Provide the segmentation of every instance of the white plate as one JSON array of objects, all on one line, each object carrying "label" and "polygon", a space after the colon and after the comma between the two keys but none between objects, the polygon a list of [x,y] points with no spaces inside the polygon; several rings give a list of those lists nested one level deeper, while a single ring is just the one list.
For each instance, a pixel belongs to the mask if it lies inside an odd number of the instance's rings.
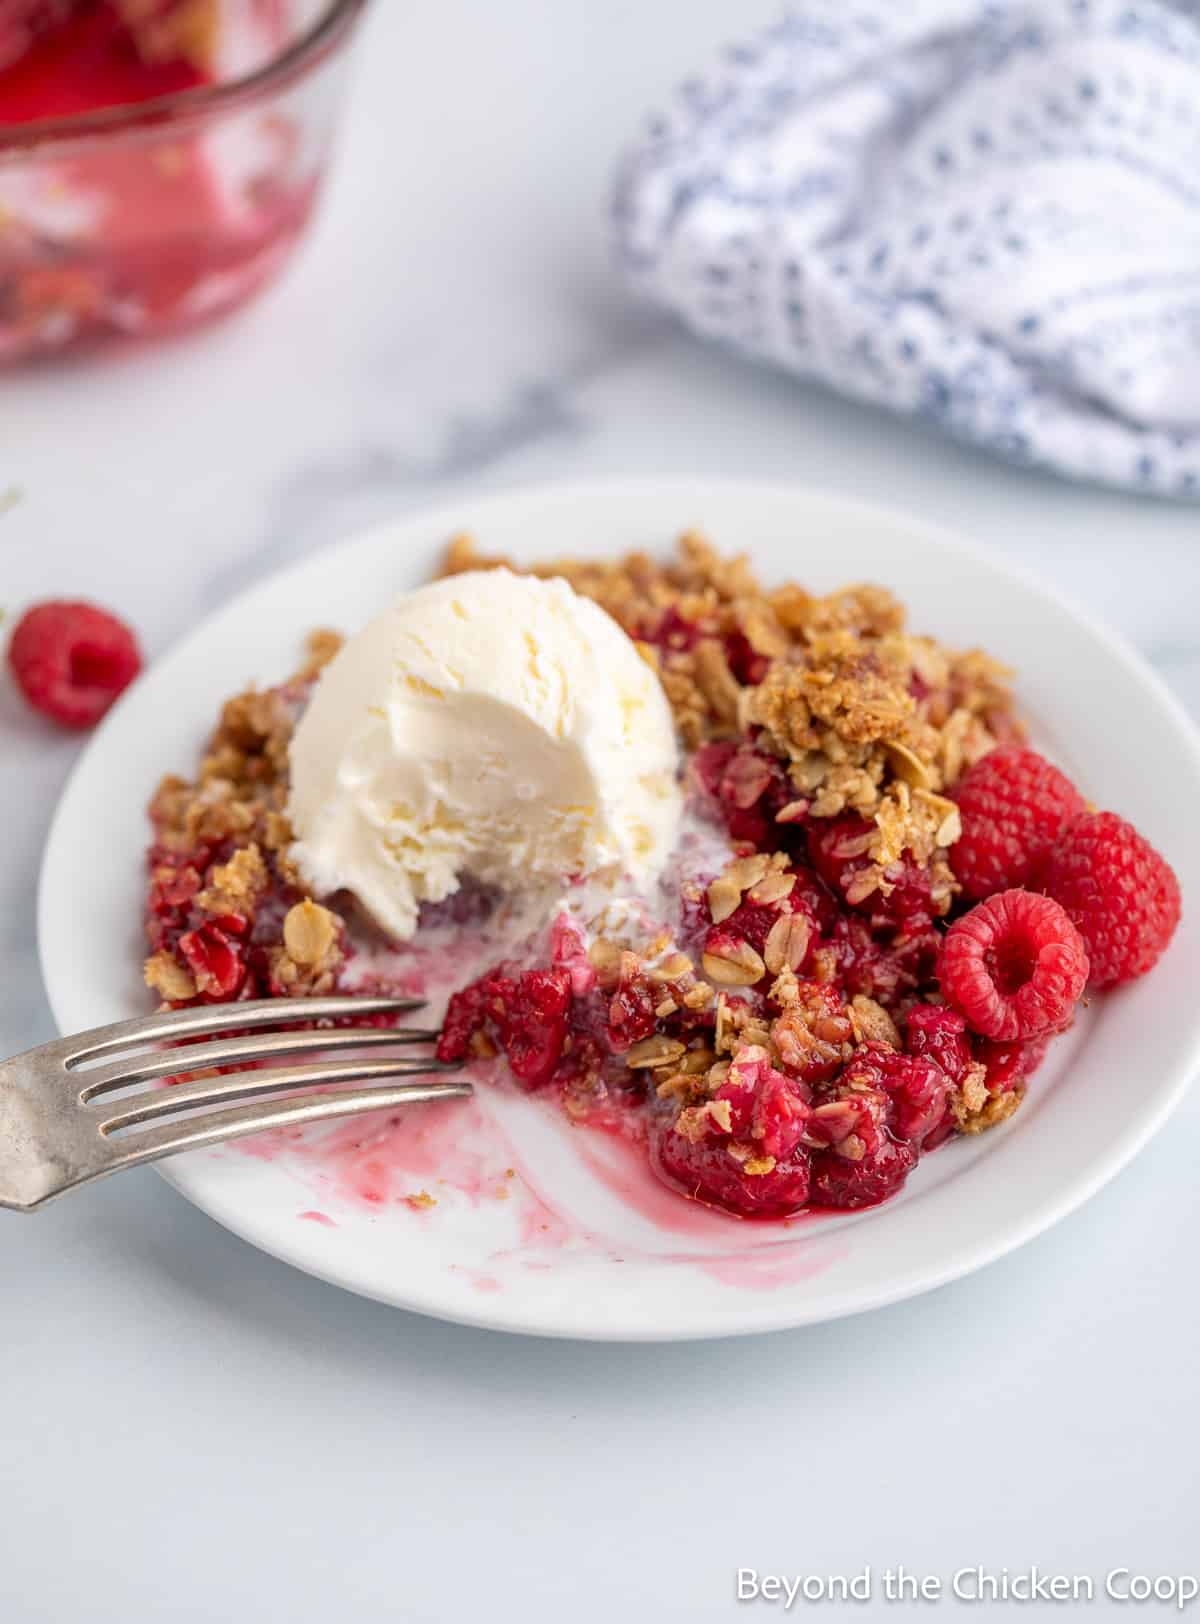
[{"label": "white plate", "polygon": [[[726,1220],[635,1182],[636,1206],[624,1199],[602,1135],[573,1129],[541,1104],[481,1092],[480,1105],[443,1105],[404,1117],[391,1147],[411,1171],[389,1177],[365,1152],[334,1175],[308,1150],[262,1158],[235,1146],[166,1163],[163,1174],[205,1212],[266,1251],[341,1286],[420,1312],[511,1331],[608,1339],[669,1339],[745,1333],[817,1322],[895,1301],[957,1278],[1013,1249],[1071,1211],[1115,1174],[1164,1122],[1200,1061],[1199,853],[1193,827],[1200,796],[1200,746],[1188,719],[1150,671],[1124,646],[1036,585],[914,520],[785,485],[660,479],[518,489],[390,524],[266,582],[212,618],[148,673],[113,711],[81,760],[59,806],[47,848],[39,903],[44,978],[60,1029],[70,1032],[147,1008],[139,977],[145,805],[161,773],[190,770],[221,701],[251,678],[268,683],[293,668],[301,635],[316,623],[356,628],[395,590],[422,582],[451,533],[470,528],[485,549],[528,559],[667,546],[684,526],[702,526],[724,550],[747,549],[767,582],[792,577],[823,591],[860,578],[892,585],[911,607],[914,626],[960,644],[979,644],[1020,668],[1019,697],[1040,741],[1074,774],[1088,797],[1129,817],[1174,861],[1191,908],[1167,957],[1149,979],[1098,1002],[1036,1077],[1028,1102],[1010,1123],[974,1142],[951,1143],[922,1162],[900,1198],[876,1211],[775,1227]],[[403,1197],[425,1189],[437,1206],[416,1211]]]}]

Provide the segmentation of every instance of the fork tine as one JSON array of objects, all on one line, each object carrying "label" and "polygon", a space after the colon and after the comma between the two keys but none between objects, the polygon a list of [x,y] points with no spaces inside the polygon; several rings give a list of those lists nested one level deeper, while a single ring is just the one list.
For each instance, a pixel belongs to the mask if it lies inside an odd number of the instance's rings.
[{"label": "fork tine", "polygon": [[424,1007],[425,1000],[416,998],[333,996],[328,997],[266,999],[182,1009],[98,1027],[71,1037],[65,1063],[70,1068],[108,1053],[159,1040],[316,1020],[379,1014],[407,1014]]},{"label": "fork tine", "polygon": [[329,1051],[348,1048],[378,1048],[436,1041],[438,1030],[405,1028],[389,1029],[336,1028],[314,1031],[293,1031],[172,1049],[164,1052],[138,1053],[80,1074],[80,1101],[86,1103],[119,1087],[191,1071],[315,1051]]},{"label": "fork tine", "polygon": [[257,1095],[269,1095],[289,1089],[344,1082],[426,1075],[458,1069],[455,1064],[417,1057],[411,1060],[398,1058],[387,1060],[351,1060],[312,1065],[251,1070],[138,1093],[99,1108],[99,1130],[106,1135],[151,1119],[189,1109],[218,1104]]},{"label": "fork tine", "polygon": [[117,1153],[87,1172],[87,1179],[147,1162],[187,1149],[200,1148],[269,1129],[314,1123],[422,1102],[471,1096],[472,1084],[457,1082],[370,1088],[320,1096],[299,1096],[262,1104],[241,1105],[178,1123],[167,1123],[125,1139],[108,1142],[108,1149]]}]

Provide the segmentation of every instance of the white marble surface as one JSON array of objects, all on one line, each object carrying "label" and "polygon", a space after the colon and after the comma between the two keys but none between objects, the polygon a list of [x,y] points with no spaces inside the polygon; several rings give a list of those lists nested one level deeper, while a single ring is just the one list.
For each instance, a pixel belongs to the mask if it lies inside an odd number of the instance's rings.
[{"label": "white marble surface", "polygon": [[[971,1564],[1099,1575],[1121,1565],[1155,1574],[1196,1568],[1197,1309],[1193,1238],[1199,1218],[1200,1097],[1192,1095],[1166,1133],[1086,1209],[1011,1259],[926,1299],[838,1325],[748,1342],[654,1350],[525,1343],[422,1321],[344,1296],[256,1254],[185,1205],[151,1171],[112,1181],[29,1220],[1,1221],[0,1615],[6,1620],[329,1620],[353,1609],[398,1620],[732,1617],[735,1567],[838,1574],[891,1563],[942,1575]],[[789,477],[891,502],[952,525],[1039,574],[1126,633],[1196,713],[1200,708],[1200,514],[1026,477],[908,427],[712,354],[627,302],[605,265],[602,205],[612,153],[657,93],[747,19],[735,0],[559,0],[412,8],[381,0],[370,17],[341,162],[317,233],[287,282],[239,321],[159,354],[49,370],[0,381],[0,484],[19,498],[0,522],[0,600],[9,611],[46,594],[92,595],[125,611],[154,653],[241,586],[367,521],[481,484],[587,473],[721,472]],[[0,1050],[50,1036],[34,946],[34,890],[41,840],[76,746],[39,726],[0,683]]]}]

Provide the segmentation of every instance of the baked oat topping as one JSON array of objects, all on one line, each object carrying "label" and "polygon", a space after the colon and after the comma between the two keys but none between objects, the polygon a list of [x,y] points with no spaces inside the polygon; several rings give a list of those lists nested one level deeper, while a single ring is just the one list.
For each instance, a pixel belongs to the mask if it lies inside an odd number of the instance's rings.
[{"label": "baked oat topping", "polygon": [[173,1005],[187,1002],[195,998],[197,989],[194,978],[169,952],[161,951],[150,955],[145,962],[144,977],[147,986],[158,993],[163,1003]]},{"label": "baked oat topping", "polygon": [[[640,553],[605,562],[564,559],[531,567],[537,576],[561,576],[612,614],[656,665],[684,740],[692,748],[720,738],[752,736],[757,750],[782,760],[797,794],[776,812],[779,822],[856,812],[876,826],[860,888],[888,890],[888,868],[908,852],[920,863],[937,863],[936,901],[945,913],[957,889],[945,853],[960,834],[955,807],[946,796],[964,769],[1001,742],[1021,737],[1005,668],[978,650],[959,652],[907,631],[904,607],[883,587],[856,585],[822,597],[792,585],[769,592],[760,586],[746,558],[724,559],[695,532],[681,537],[676,557],[663,563]],[[468,535],[451,542],[444,565],[447,573],[493,567],[524,568],[510,559],[481,555]],[[770,766],[746,761],[740,793],[751,806],[768,786]]]},{"label": "baked oat topping", "polygon": [[336,951],[340,922],[331,911],[308,898],[289,909],[283,923],[283,941],[288,954],[297,966],[313,971],[328,965]]},{"label": "baked oat topping", "polygon": [[[958,1095],[951,1095],[951,1105],[959,1133],[976,1135],[1006,1120],[1016,1112],[1025,1096],[1025,1086],[1023,1082],[1003,1092],[989,1093],[982,1077],[977,1075],[965,1083]],[[975,1068],[978,1073],[983,1068]]]}]

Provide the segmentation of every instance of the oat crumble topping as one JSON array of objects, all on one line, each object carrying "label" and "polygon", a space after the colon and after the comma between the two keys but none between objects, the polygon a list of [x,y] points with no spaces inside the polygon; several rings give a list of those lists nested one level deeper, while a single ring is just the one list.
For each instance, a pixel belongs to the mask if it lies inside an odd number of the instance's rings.
[{"label": "oat crumble topping", "polygon": [[[615,561],[564,559],[534,565],[526,571],[542,577],[561,576],[613,616],[657,669],[688,747],[757,730],[756,743],[783,761],[797,793],[778,821],[856,811],[874,824],[860,894],[889,890],[888,868],[906,852],[936,870],[935,901],[945,914],[957,889],[944,854],[960,833],[957,809],[947,794],[967,767],[1000,743],[1024,737],[1014,712],[1008,670],[978,649],[958,652],[906,630],[904,608],[891,593],[878,586],[855,585],[820,598],[793,584],[769,591],[761,587],[746,557],[722,558],[703,537],[689,532],[679,540],[676,557],[665,562],[637,552]],[[445,573],[503,566],[520,573],[524,567],[507,558],[484,556],[465,534],[450,542]],[[749,761],[746,794],[751,802],[761,790],[752,777],[763,769]],[[731,638],[746,654],[735,674],[727,652]]]}]

